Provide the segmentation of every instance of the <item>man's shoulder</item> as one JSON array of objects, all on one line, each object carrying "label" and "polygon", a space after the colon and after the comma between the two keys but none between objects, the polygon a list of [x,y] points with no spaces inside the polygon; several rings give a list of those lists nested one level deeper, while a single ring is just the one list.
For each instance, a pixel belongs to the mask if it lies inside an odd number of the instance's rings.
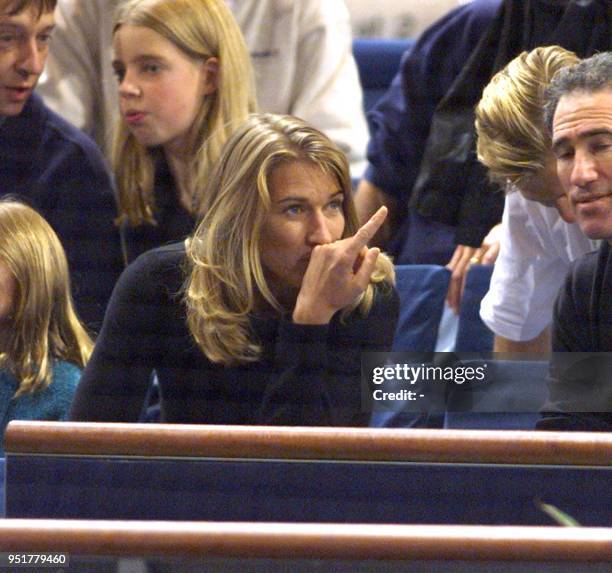
[{"label": "man's shoulder", "polygon": [[38,95],[34,94],[32,97],[34,99],[33,103],[37,109],[37,114],[40,118],[41,123],[42,137],[41,143],[47,146],[51,149],[70,151],[78,155],[96,163],[104,163],[102,154],[100,150],[92,139],[82,131],[70,123],[48,107]]},{"label": "man's shoulder", "polygon": [[478,19],[483,22],[487,22],[491,20],[502,4],[503,0],[475,0],[461,4],[465,14],[474,19]]},{"label": "man's shoulder", "polygon": [[37,194],[44,190],[53,189],[55,193],[61,190],[71,189],[77,194],[85,183],[91,191],[111,192],[113,188],[111,175],[101,151],[89,137],[49,109],[36,92],[30,98],[22,112],[18,115],[6,118],[0,127],[0,169],[3,178],[0,187],[4,185],[18,193]]},{"label": "man's shoulder", "polygon": [[600,249],[586,254],[573,261],[567,274],[564,287],[561,291],[557,302],[558,310],[562,315],[568,307],[580,315],[589,315],[590,309],[602,288],[601,279],[606,270],[612,263],[609,244],[604,243]]},{"label": "man's shoulder", "polygon": [[592,284],[593,279],[600,269],[608,265],[612,264],[612,260],[610,245],[604,241],[599,250],[595,250],[584,255],[575,260],[572,264],[568,276],[568,280],[577,285],[588,285]]}]

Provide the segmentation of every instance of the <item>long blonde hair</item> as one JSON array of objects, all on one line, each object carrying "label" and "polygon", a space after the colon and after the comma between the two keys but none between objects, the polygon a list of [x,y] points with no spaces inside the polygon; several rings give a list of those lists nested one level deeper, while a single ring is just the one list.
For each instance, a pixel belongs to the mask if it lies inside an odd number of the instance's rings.
[{"label": "long blonde hair", "polygon": [[[191,156],[191,187],[194,193],[194,211],[198,211],[203,187],[212,166],[220,154],[221,148],[235,127],[256,109],[254,81],[250,58],[240,30],[224,0],[128,0],[118,8],[115,19],[114,34],[123,25],[141,26],[151,29],[173,44],[190,58],[203,61],[215,56],[219,62],[216,90],[205,97],[189,133]],[[139,143],[129,130],[124,120],[120,118],[116,126],[113,147],[113,165],[116,177],[120,218],[135,226],[145,223],[154,224],[154,161],[148,149]]]},{"label": "long blonde hair", "polygon": [[[212,361],[228,365],[256,361],[261,356],[261,347],[249,328],[249,316],[262,298],[280,314],[285,310],[275,297],[267,283],[260,256],[260,241],[262,225],[271,205],[268,183],[272,172],[278,165],[298,161],[307,161],[318,167],[336,181],[344,196],[343,208],[345,220],[344,237],[353,235],[358,229],[347,159],[337,146],[323,134],[297,118],[270,114],[251,115],[226,143],[222,155],[210,176],[204,196],[202,219],[188,245],[188,260],[190,272],[186,287],[187,320],[191,333],[206,356]],[[385,255],[380,255],[368,289],[350,307],[343,310],[343,317],[357,308],[363,315],[368,313],[373,301],[375,283],[394,284],[394,271],[392,263]]]},{"label": "long blonde hair", "polygon": [[493,77],[485,89],[476,110],[477,151],[479,160],[489,169],[489,178],[505,186],[509,182],[519,187],[528,178],[537,177],[546,170],[547,162],[552,155],[550,135],[545,126],[543,114],[544,92],[556,72],[580,61],[574,53],[557,46],[537,47],[530,52],[523,52]]},{"label": "long blonde hair", "polygon": [[15,279],[17,288],[10,323],[10,331],[0,352],[0,367],[10,370],[20,382],[15,396],[35,392],[49,385],[52,377],[52,364],[54,359],[70,361],[81,367],[85,366],[91,354],[93,343],[73,309],[67,260],[62,246],[54,231],[41,215],[26,205],[10,198],[0,199],[0,262],[6,265]]}]

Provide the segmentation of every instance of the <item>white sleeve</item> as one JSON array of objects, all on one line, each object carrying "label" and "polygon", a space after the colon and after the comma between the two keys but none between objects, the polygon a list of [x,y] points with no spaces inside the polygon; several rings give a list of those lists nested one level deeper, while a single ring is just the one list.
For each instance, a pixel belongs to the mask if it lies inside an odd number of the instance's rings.
[{"label": "white sleeve", "polygon": [[92,0],[59,0],[55,14],[56,23],[44,72],[39,83],[37,90],[43,97],[46,104],[57,113],[78,127],[90,133],[94,130],[94,111],[96,95],[102,91],[98,88],[100,80],[94,50],[95,44],[91,41],[92,33],[95,28],[95,21],[91,21],[93,16],[92,7],[96,2]]},{"label": "white sleeve", "polygon": [[112,52],[112,33],[113,11],[119,0],[58,0],[55,16],[56,20],[48,59],[37,89],[48,106],[57,113],[93,137],[103,150],[109,153],[112,128],[117,106],[117,88],[111,64]]},{"label": "white sleeve", "polygon": [[[528,341],[540,334],[551,322],[554,300],[569,266],[569,259],[560,255],[567,246],[554,244],[549,224],[542,210],[550,209],[524,199],[517,191],[506,196],[502,225],[501,249],[493,273],[489,291],[481,303],[480,315],[487,326],[496,334],[515,341]],[[560,220],[553,212],[545,214]]]},{"label": "white sleeve", "polygon": [[307,121],[327,134],[348,156],[353,177],[361,176],[365,167],[365,151],[368,139],[368,130],[363,109],[363,95],[356,65],[352,51],[352,36],[349,12],[343,0],[304,0],[300,23],[301,28],[297,56],[295,81],[291,113]]}]

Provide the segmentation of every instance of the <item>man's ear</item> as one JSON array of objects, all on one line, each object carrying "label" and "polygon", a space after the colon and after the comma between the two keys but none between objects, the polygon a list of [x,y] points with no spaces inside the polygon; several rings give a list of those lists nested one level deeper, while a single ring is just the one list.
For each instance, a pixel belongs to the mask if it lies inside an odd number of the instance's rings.
[{"label": "man's ear", "polygon": [[203,76],[204,95],[208,95],[215,92],[218,87],[219,61],[217,57],[210,57],[202,64],[204,73]]}]

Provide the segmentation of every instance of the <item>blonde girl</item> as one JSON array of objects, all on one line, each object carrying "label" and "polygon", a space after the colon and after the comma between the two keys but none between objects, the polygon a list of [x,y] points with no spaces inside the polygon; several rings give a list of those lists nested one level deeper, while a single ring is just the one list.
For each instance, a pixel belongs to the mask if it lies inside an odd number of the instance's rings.
[{"label": "blonde girl", "polygon": [[64,251],[55,233],[44,219],[33,209],[10,198],[0,199],[0,364],[2,423],[2,432],[11,419],[61,419],[65,417],[82,369],[87,362],[92,350],[92,342],[73,309],[68,269]]},{"label": "blonde girl", "polygon": [[256,106],[250,59],[239,28],[224,0],[129,0],[119,6],[116,14],[113,37],[113,67],[118,80],[120,118],[114,138],[113,163],[117,181],[119,210],[123,233],[125,258],[129,261],[144,251],[169,241],[182,239],[192,231],[196,215],[200,210],[205,183],[226,139]]}]

